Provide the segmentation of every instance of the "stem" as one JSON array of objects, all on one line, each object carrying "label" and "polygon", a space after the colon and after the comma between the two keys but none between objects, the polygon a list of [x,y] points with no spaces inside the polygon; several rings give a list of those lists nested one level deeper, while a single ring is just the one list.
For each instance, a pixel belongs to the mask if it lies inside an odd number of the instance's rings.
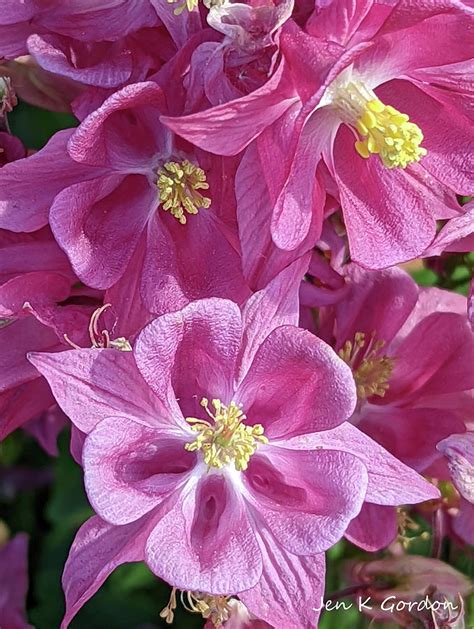
[{"label": "stem", "polygon": [[444,509],[440,508],[435,511],[433,515],[432,530],[433,530],[432,537],[432,541],[431,556],[439,559],[441,556],[443,540],[445,532],[445,515],[443,510]]},{"label": "stem", "polygon": [[335,601],[344,598],[358,594],[366,591],[369,587],[368,585],[358,584],[359,585],[350,586],[341,590],[335,592],[326,598],[328,600]]}]

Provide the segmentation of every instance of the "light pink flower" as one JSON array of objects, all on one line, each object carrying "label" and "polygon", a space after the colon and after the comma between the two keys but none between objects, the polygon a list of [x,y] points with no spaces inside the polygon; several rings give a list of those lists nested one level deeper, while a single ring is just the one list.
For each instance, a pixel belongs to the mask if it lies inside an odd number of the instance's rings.
[{"label": "light pink flower", "polygon": [[[342,422],[354,411],[355,391],[350,370],[324,342],[295,326],[298,315],[297,290],[303,260],[294,264],[248,301],[242,313],[231,301],[212,299],[193,302],[180,311],[157,318],[138,337],[133,354],[104,350],[85,350],[31,356],[31,360],[47,379],[62,409],[87,436],[83,451],[86,490],[97,515],[80,529],[65,570],[64,581],[68,607],[64,627],[116,566],[125,561],[145,560],[154,573],[180,589],[219,595],[237,594],[252,613],[276,626],[301,627],[315,621],[314,603],[322,591],[323,551],[339,539],[365,500],[379,504],[417,502],[438,496],[438,491],[383,450],[355,428]],[[223,442],[215,442],[217,426],[227,434]]]}]

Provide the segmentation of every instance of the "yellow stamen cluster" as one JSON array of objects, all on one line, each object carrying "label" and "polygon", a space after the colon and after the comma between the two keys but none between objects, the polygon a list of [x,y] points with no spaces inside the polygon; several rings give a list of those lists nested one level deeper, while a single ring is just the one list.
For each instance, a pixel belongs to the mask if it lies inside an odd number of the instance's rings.
[{"label": "yellow stamen cluster", "polygon": [[365,333],[357,332],[353,341],[346,341],[343,347],[339,352],[339,356],[352,368],[354,378],[357,388],[357,394],[360,399],[365,399],[371,396],[376,395],[380,397],[384,396],[389,387],[388,381],[393,370],[394,366],[394,359],[385,355],[380,355],[380,351],[386,343],[382,340],[374,341],[375,336],[374,332],[367,341]]},{"label": "yellow stamen cluster", "polygon": [[[215,596],[199,592],[189,592],[187,591],[180,594],[181,603],[186,610],[192,613],[200,613],[204,619],[210,619],[215,627],[221,627],[229,618],[231,610],[229,604],[229,596]],[[167,624],[172,624],[174,619],[174,611],[177,605],[176,598],[176,588],[173,587],[168,605],[160,612],[160,617],[164,619]]]},{"label": "yellow stamen cluster", "polygon": [[[194,10],[199,4],[198,0],[186,0],[183,2],[174,9],[173,13],[177,16],[180,15],[186,8],[190,12]],[[169,4],[176,4],[180,0],[167,0]]]},{"label": "yellow stamen cluster", "polygon": [[[427,541],[430,537],[430,533],[426,531],[421,531],[421,526],[416,522],[415,522],[406,509],[402,507],[397,507],[397,525],[398,529],[397,540],[406,550],[415,540],[420,540]],[[409,536],[409,532],[414,533]]]},{"label": "yellow stamen cluster", "polygon": [[406,168],[410,163],[418,161],[427,154],[426,149],[420,146],[423,139],[423,134],[420,128],[414,123],[409,121],[409,116],[388,105],[379,100],[374,93],[359,82],[351,82],[339,88],[334,99],[334,104],[341,114],[341,118],[358,132],[360,139],[355,144],[355,149],[361,157],[368,158],[373,154],[379,155],[380,159],[387,168]]},{"label": "yellow stamen cluster", "polygon": [[161,205],[163,210],[168,211],[182,224],[186,223],[186,217],[185,212],[192,215],[197,214],[200,208],[208,208],[211,203],[210,198],[204,196],[197,190],[204,189],[208,189],[209,185],[206,181],[206,176],[204,171],[187,160],[178,163],[173,161],[166,162],[158,172],[157,186],[159,190],[159,196]]},{"label": "yellow stamen cluster", "polygon": [[205,420],[190,417],[185,420],[191,425],[192,430],[198,433],[196,439],[185,446],[186,450],[191,451],[202,450],[204,461],[208,466],[219,469],[232,462],[236,470],[241,471],[247,469],[250,458],[255,452],[259,444],[268,443],[268,439],[264,436],[264,427],[260,424],[249,426],[242,423],[246,418],[239,405],[232,401],[229,406],[224,405],[219,399],[211,400],[214,408],[214,413],[209,410],[207,398],[202,398],[201,405],[212,420],[212,423]]}]

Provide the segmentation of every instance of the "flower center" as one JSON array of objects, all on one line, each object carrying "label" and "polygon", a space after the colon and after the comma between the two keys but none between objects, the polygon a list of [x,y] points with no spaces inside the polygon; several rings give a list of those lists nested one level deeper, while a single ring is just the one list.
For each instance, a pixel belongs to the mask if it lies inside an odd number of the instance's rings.
[{"label": "flower center", "polygon": [[359,332],[355,334],[354,341],[347,341],[339,352],[339,356],[351,367],[356,384],[358,397],[363,400],[373,395],[384,397],[385,394],[389,387],[388,381],[393,370],[395,362],[395,359],[385,355],[381,355],[380,351],[385,344],[383,340],[375,341],[375,333],[373,333],[367,341],[365,333]]},{"label": "flower center", "polygon": [[210,467],[220,468],[232,462],[236,470],[241,471],[247,469],[250,458],[255,452],[259,444],[268,443],[268,439],[264,436],[264,427],[260,424],[249,426],[242,423],[246,418],[239,405],[232,401],[229,406],[224,405],[219,399],[212,400],[213,412],[209,408],[209,401],[203,397],[201,404],[213,422],[190,417],[185,419],[191,426],[192,430],[198,433],[196,439],[185,446],[186,450],[191,451],[202,450],[205,463]]},{"label": "flower center", "polygon": [[170,161],[165,163],[158,171],[158,175],[157,186],[159,190],[159,196],[161,205],[163,210],[168,211],[182,224],[186,223],[186,213],[196,215],[200,208],[208,208],[211,203],[210,198],[203,196],[198,190],[209,188],[204,171],[187,160],[179,162]]},{"label": "flower center", "polygon": [[409,116],[400,112],[390,105],[386,105],[379,100],[374,92],[358,81],[352,81],[337,88],[332,100],[332,104],[338,111],[342,120],[353,128],[359,136],[359,140],[355,142],[355,149],[362,158],[369,158],[371,154],[378,154],[384,165],[388,168],[406,168],[410,163],[418,161],[427,154],[426,149],[420,146],[423,139],[423,134],[421,130],[416,124],[409,121]]},{"label": "flower center", "polygon": [[[204,619],[210,619],[215,627],[220,627],[229,619],[231,611],[229,604],[229,596],[215,596],[199,592],[181,591],[180,596],[181,602],[183,606],[188,612],[201,614]],[[174,619],[174,611],[177,605],[176,596],[176,592],[177,588],[173,586],[168,605],[160,612],[160,617],[165,619],[167,624],[172,624]]]}]

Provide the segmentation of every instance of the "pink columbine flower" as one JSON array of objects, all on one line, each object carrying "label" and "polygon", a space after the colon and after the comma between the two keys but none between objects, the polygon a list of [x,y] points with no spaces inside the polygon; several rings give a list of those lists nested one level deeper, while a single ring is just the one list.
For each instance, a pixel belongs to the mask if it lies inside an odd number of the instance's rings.
[{"label": "pink columbine flower", "polygon": [[28,538],[26,534],[19,534],[4,545],[0,544],[0,626],[6,629],[32,629],[32,626],[28,624],[25,612],[25,602],[28,586],[28,579],[27,556]]},{"label": "pink columbine flower", "polygon": [[[0,224],[15,231],[33,231],[49,220],[57,242],[67,254],[78,277],[89,286],[102,289],[111,287],[136,268],[138,273],[131,281],[150,311],[157,313],[181,307],[193,299],[204,296],[229,296],[238,301],[250,294],[242,276],[232,214],[235,204],[233,186],[234,162],[192,150],[158,122],[164,104],[161,89],[152,81],[128,86],[116,93],[82,122],[77,130],[58,132],[45,148],[30,158],[6,165],[1,171]],[[50,166],[52,161],[62,164],[52,177]],[[130,267],[138,256],[137,267]]]},{"label": "pink columbine flower", "polygon": [[[329,4],[326,17],[311,19],[305,32],[289,22],[284,27],[279,43],[300,97],[301,107],[291,106],[280,120],[262,134],[245,166],[264,177],[273,197],[272,236],[275,243],[284,250],[294,250],[306,238],[316,216],[320,229],[322,225],[325,191],[315,171],[324,163],[337,185],[353,260],[369,268],[383,268],[422,254],[436,234],[436,219],[454,217],[459,211],[453,192],[470,195],[473,190],[470,109],[470,70],[473,54],[472,37],[467,45],[458,33],[466,31],[474,16],[468,8],[431,6],[412,9],[409,20],[402,4],[381,7],[378,3],[366,2],[358,10],[352,11],[353,3],[339,0]],[[245,120],[230,107],[219,111],[220,118],[198,120],[198,115],[164,120],[170,128],[208,150],[229,154],[241,150],[247,143]],[[219,128],[228,124],[229,116],[239,117],[236,132],[242,130],[238,139],[230,138],[223,148]],[[284,166],[268,167],[278,155]],[[254,116],[255,131],[259,120],[257,112]],[[252,187],[245,194],[252,196]]]},{"label": "pink columbine flower", "polygon": [[196,301],[177,312],[166,314],[149,324],[139,336],[132,353],[102,349],[31,355],[31,361],[47,379],[62,409],[86,436],[82,455],[87,493],[97,515],[80,529],[64,572],[67,606],[64,627],[116,566],[126,561],[145,560],[153,572],[179,589],[219,596],[237,593],[252,613],[275,626],[310,627],[318,615],[312,610],[323,587],[324,558],[321,553],[339,539],[366,499],[379,504],[417,502],[437,496],[439,492],[353,427],[343,423],[353,412],[356,395],[350,368],[322,341],[296,326],[298,315],[297,291],[303,261],[298,261],[248,301],[242,313],[231,301],[216,299]]},{"label": "pink columbine flower", "polygon": [[[441,459],[436,444],[453,433],[464,431],[473,411],[472,391],[474,380],[471,364],[474,350],[474,337],[465,316],[465,298],[439,289],[419,289],[409,275],[397,268],[369,274],[354,265],[345,269],[350,291],[344,300],[332,307],[322,308],[319,312],[318,334],[331,343],[340,356],[351,366],[357,386],[358,400],[351,422],[406,464],[424,474],[448,480],[449,476],[440,464]],[[348,538],[369,550],[375,550],[391,542],[398,531],[395,510],[367,504],[348,529]],[[374,527],[370,524],[378,521],[385,525]]]}]

